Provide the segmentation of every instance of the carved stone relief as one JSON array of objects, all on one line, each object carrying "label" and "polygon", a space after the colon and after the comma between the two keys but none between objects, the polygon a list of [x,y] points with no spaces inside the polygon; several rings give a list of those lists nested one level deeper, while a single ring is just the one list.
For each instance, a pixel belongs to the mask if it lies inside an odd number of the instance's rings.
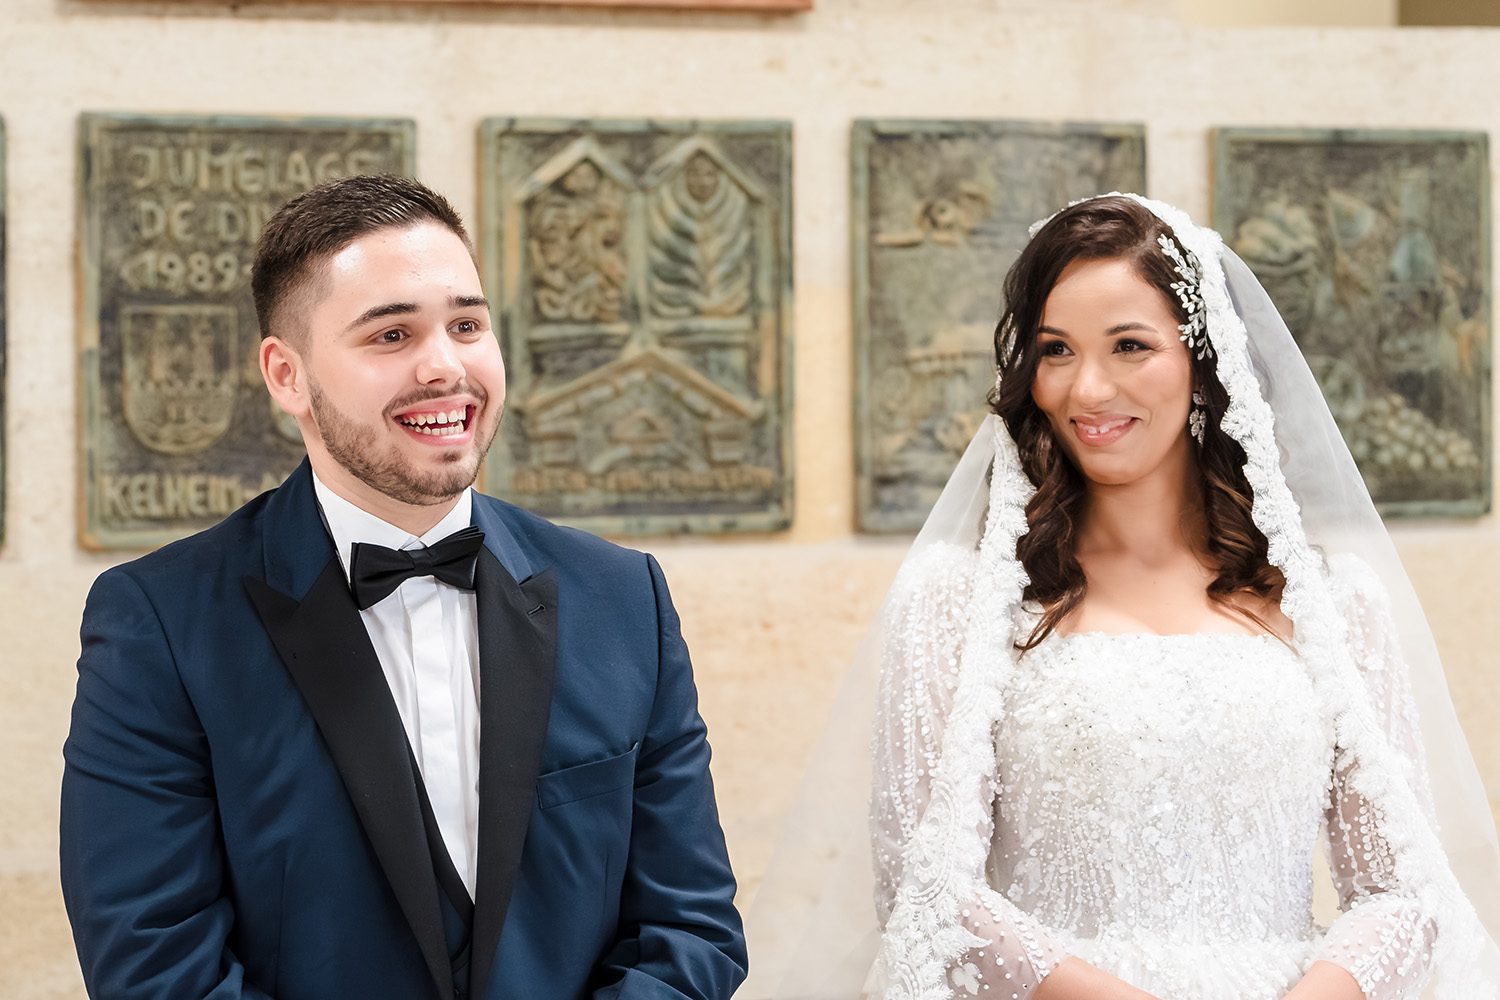
[{"label": "carved stone relief", "polygon": [[304,454],[295,423],[271,403],[257,368],[259,332],[248,286],[255,239],[267,219],[284,201],[324,180],[355,173],[412,171],[415,127],[408,121],[158,117],[86,114],[80,120],[82,310],[80,318],[80,465],[83,478],[81,540],[90,549],[151,547],[211,525],[288,474]]},{"label": "carved stone relief", "polygon": [[486,470],[486,487],[544,515],[612,534],[775,530],[789,524],[792,479],[789,448],[790,252],[790,128],[778,123],[565,122],[494,119],[481,128],[485,285],[493,295],[508,368],[508,414]]},{"label": "carved stone relief", "polygon": [[1262,281],[1306,357],[1378,507],[1387,516],[1459,516],[1484,514],[1491,506],[1489,161],[1487,137],[1482,133],[1225,129],[1215,136],[1214,225]]},{"label": "carved stone relief", "polygon": [[1001,307],[1001,282],[1033,223],[1078,198],[1114,190],[1141,192],[1144,187],[1144,132],[1142,126],[1021,123],[990,121],[864,121],[855,122],[852,134],[856,462],[858,527],[866,532],[910,532],[919,528],[985,413],[994,377],[993,332]]},{"label": "carved stone relief", "polygon": [[617,323],[620,319],[626,267],[621,243],[624,229],[624,192],[620,184],[586,161],[576,165],[531,203],[527,212],[530,259],[535,312],[541,322]]}]

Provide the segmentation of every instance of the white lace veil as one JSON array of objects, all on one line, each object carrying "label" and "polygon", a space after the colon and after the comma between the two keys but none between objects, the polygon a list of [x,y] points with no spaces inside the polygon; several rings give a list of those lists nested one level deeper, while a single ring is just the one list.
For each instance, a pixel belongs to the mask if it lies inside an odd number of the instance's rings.
[{"label": "white lace veil", "polygon": [[[984,784],[995,765],[992,741],[1013,659],[1014,623],[1027,577],[1015,554],[1032,488],[1004,423],[990,415],[979,429],[905,559],[882,613],[857,653],[749,916],[751,979],[739,996],[755,1000],[846,1000],[857,996],[947,998],[947,965],[969,945],[957,912],[984,874],[988,848],[973,832],[984,823]],[[1268,540],[1270,560],[1286,577],[1282,609],[1294,625],[1293,643],[1312,677],[1322,719],[1358,768],[1354,787],[1382,814],[1382,834],[1395,848],[1395,877],[1438,921],[1431,994],[1444,1000],[1500,996],[1500,856],[1488,800],[1456,717],[1427,620],[1318,386],[1282,319],[1250,269],[1215,234],[1168,205],[1129,195],[1156,214],[1197,259],[1216,371],[1230,398],[1219,425],[1245,449],[1255,522]],[[1328,564],[1350,556],[1371,569],[1383,587],[1420,718],[1420,747],[1392,739],[1350,653],[1349,629],[1333,593]],[[937,676],[918,676],[891,645],[888,616],[906,601],[902,589],[947,561],[977,559],[977,569],[962,606],[927,611],[950,616],[963,638],[960,655]],[[891,786],[901,768],[923,769],[921,795],[882,786],[876,799],[886,833],[872,850],[869,802],[872,774]],[[919,730],[941,751],[926,759],[913,758],[910,745]],[[898,692],[929,688],[916,714]],[[907,705],[906,717],[890,717],[892,705]]]}]

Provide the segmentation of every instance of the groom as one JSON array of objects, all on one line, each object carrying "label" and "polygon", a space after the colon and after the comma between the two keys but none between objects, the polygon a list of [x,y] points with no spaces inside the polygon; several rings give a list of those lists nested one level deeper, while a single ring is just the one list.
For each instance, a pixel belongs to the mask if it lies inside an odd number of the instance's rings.
[{"label": "groom", "polygon": [[281,487],[256,499],[214,528],[99,576],[87,602],[61,809],[62,886],[90,995],[111,998],[607,1000],[728,998],[745,976],[746,958],[688,655],[660,568],[653,559],[549,522],[469,489],[503,414],[505,373],[462,221],[442,197],[411,180],[385,176],[338,180],[293,199],[265,227],[253,267],[262,374],[273,398],[300,426],[309,457]]}]

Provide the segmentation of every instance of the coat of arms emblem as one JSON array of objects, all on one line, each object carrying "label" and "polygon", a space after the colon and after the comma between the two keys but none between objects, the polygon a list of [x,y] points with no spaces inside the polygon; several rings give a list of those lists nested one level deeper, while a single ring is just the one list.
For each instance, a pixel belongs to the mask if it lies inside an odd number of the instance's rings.
[{"label": "coat of arms emblem", "polygon": [[183,305],[179,306],[135,306],[124,308],[121,319],[123,352],[122,397],[124,420],[138,440],[153,451],[172,456],[205,450],[227,432],[233,416],[237,392],[237,314],[231,306]]}]

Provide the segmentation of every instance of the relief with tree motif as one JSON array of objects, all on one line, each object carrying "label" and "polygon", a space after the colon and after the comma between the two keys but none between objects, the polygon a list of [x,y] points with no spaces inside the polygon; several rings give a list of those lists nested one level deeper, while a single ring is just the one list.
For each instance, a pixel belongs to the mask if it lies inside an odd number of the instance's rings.
[{"label": "relief with tree motif", "polygon": [[493,120],[481,128],[483,205],[481,219],[486,285],[492,297],[509,373],[508,414],[486,469],[486,487],[544,515],[610,534],[701,533],[774,530],[788,525],[791,513],[790,408],[790,128],[778,123]]}]

